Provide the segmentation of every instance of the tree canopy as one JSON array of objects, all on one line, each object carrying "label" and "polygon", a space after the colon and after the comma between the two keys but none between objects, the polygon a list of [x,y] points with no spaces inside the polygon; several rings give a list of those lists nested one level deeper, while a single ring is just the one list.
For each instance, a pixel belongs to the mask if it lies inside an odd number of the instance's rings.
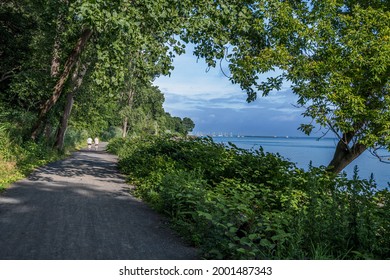
[{"label": "tree canopy", "polygon": [[[159,127],[159,131],[164,131],[170,128],[163,126],[169,122],[160,120],[167,117],[162,106],[163,98],[161,92],[151,86],[151,81],[159,75],[167,75],[172,68],[172,59],[176,53],[181,53],[184,47],[173,35],[180,33],[180,22],[185,10],[181,8],[180,1],[109,1],[49,0],[40,1],[28,0],[7,0],[0,5],[1,59],[0,101],[2,107],[6,108],[8,121],[14,122],[22,112],[25,116],[20,118],[21,134],[24,139],[32,138],[55,137],[55,146],[61,149],[66,129],[70,125],[97,134],[111,126],[122,126],[121,117],[127,118],[129,114],[117,114],[127,106],[135,123],[138,119],[145,126]],[[129,100],[125,98],[129,91],[134,93],[136,105],[129,106]]]},{"label": "tree canopy", "polygon": [[[112,112],[114,107],[123,112],[131,110],[138,89],[146,90],[153,96],[154,90],[148,86],[156,76],[169,74],[174,56],[184,52],[184,43],[195,43],[195,55],[204,58],[209,65],[215,67],[218,61],[227,60],[229,68],[227,75],[245,91],[249,102],[262,95],[279,90],[285,81],[291,84],[291,89],[299,97],[297,105],[304,108],[304,116],[310,120],[299,128],[309,135],[317,125],[340,139],[328,168],[337,173],[367,149],[375,153],[382,147],[390,149],[389,81],[390,33],[390,4],[388,0],[288,0],[284,1],[220,0],[146,0],[142,1],[119,0],[115,1],[95,0],[6,0],[0,6],[1,61],[0,100],[3,107],[28,114],[28,119],[23,121],[24,134],[29,130],[33,139],[58,126],[57,138],[64,134],[71,114],[73,102],[87,101],[89,95],[109,108],[99,112]],[[130,115],[126,113],[122,121],[109,117],[110,121],[123,124],[125,135]],[[186,120],[181,120],[189,132],[194,126]],[[261,79],[262,73],[275,73],[272,77]],[[152,116],[159,119],[155,113],[161,109],[152,112]],[[83,104],[76,104],[77,109]]]},{"label": "tree canopy", "polygon": [[[305,109],[303,115],[311,119],[310,123],[302,124],[300,129],[309,135],[315,126],[320,126],[326,132],[331,132],[340,139],[333,158],[329,165],[329,169],[337,173],[367,149],[375,153],[380,148],[390,149],[390,99],[389,95],[390,79],[390,2],[377,0],[369,1],[350,0],[276,1],[221,1],[208,1],[208,6],[196,13],[192,23],[200,25],[198,29],[188,30],[183,39],[197,43],[196,54],[205,58],[209,65],[214,66],[219,59],[228,60],[231,82],[239,84],[248,95],[248,101],[256,100],[258,94],[267,95],[272,91],[280,89],[284,81],[291,83],[291,89],[299,97],[297,105]],[[276,75],[264,80],[260,78],[261,73],[271,73]],[[213,24],[207,21],[207,14],[213,14]]]}]

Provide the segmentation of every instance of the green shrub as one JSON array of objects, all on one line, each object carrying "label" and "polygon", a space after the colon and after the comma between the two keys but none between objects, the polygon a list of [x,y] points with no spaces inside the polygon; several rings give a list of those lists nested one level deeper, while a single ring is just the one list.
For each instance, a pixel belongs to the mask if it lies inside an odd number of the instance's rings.
[{"label": "green shrub", "polygon": [[156,209],[172,218],[173,225],[182,235],[202,249],[204,258],[220,259],[385,259],[390,257],[390,227],[389,194],[387,190],[377,191],[374,180],[359,180],[357,168],[354,178],[349,181],[344,173],[338,176],[327,173],[326,168],[311,168],[307,171],[298,168],[278,155],[266,153],[261,149],[253,151],[239,149],[233,145],[227,147],[213,142],[210,138],[184,139],[172,139],[165,137],[145,137],[129,139],[116,139],[110,143],[109,148],[120,156],[119,167],[136,186],[135,194],[141,197]]},{"label": "green shrub", "polygon": [[110,126],[107,131],[104,131],[101,135],[101,140],[104,141],[110,141],[111,139],[118,138],[122,136],[122,129],[118,127]]},{"label": "green shrub", "polygon": [[8,129],[3,126],[0,130],[0,189],[5,189],[10,184],[24,177],[37,167],[60,158],[62,156],[52,149],[52,147],[45,142],[42,141],[37,143],[32,141],[19,142],[11,138],[9,135]]},{"label": "green shrub", "polygon": [[67,150],[69,149],[72,150],[76,147],[83,146],[85,146],[85,142],[86,140],[89,136],[88,132],[85,130],[81,130],[74,127],[68,127],[68,128],[65,135],[64,142],[64,149]]}]

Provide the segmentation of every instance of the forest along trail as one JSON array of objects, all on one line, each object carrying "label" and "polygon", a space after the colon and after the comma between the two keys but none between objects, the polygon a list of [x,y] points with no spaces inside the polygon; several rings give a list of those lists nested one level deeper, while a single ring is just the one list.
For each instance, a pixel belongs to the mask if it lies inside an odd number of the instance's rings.
[{"label": "forest along trail", "polygon": [[140,201],[129,194],[130,186],[125,183],[125,179],[117,170],[117,157],[104,151],[105,143],[101,144],[98,151],[80,150],[67,159],[52,163],[37,170],[27,178],[16,183],[0,195],[0,259],[101,259],[105,260],[114,259],[197,259],[197,253],[195,249],[188,246],[169,229],[165,219],[153,211]]}]

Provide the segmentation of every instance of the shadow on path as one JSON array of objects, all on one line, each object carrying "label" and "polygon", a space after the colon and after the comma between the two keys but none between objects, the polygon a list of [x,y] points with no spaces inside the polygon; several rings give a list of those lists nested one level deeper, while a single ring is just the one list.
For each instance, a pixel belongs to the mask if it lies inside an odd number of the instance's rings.
[{"label": "shadow on path", "polygon": [[28,178],[16,183],[0,196],[0,259],[158,259],[197,259],[197,250],[188,246],[169,229],[165,219],[153,211],[140,201],[130,195],[128,191],[130,186],[126,184],[123,176],[116,169],[116,157],[105,152],[81,151],[73,154],[70,158],[50,164],[37,170]]}]

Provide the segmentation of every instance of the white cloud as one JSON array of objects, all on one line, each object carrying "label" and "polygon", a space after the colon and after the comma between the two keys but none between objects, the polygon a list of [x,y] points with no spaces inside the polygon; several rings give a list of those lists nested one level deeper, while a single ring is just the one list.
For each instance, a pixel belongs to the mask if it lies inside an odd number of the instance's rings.
[{"label": "white cloud", "polygon": [[295,114],[288,114],[286,115],[278,115],[270,118],[271,120],[276,121],[284,121],[289,122],[296,121],[298,119],[299,115]]}]

